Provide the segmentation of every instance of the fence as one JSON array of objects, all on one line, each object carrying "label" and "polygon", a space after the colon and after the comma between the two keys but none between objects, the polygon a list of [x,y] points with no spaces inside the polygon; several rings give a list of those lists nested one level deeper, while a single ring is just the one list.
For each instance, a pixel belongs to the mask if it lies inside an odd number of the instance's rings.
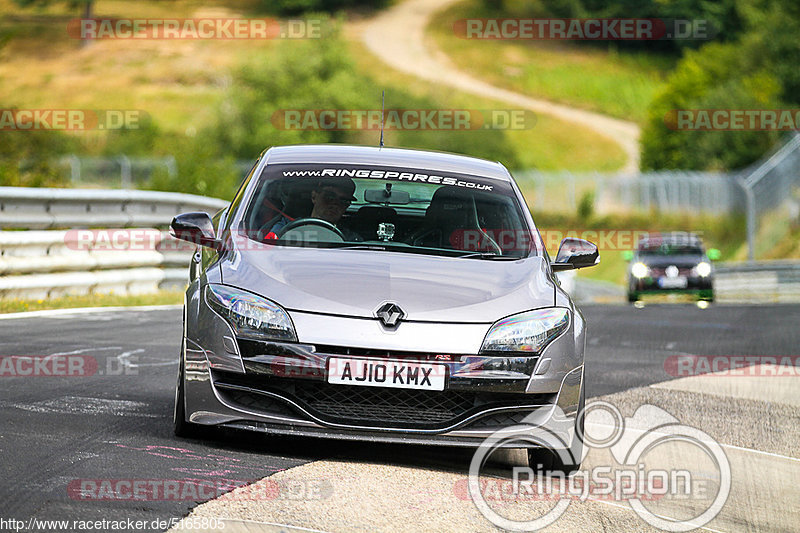
[{"label": "fence", "polygon": [[743,194],[735,176],[723,173],[688,171],[660,171],[633,175],[620,173],[581,173],[559,172],[523,171],[515,173],[515,178],[534,208],[545,210],[556,210],[574,213],[583,195],[590,193],[594,195],[594,205],[598,212],[613,212],[634,210],[670,212],[703,212],[713,214],[721,214],[744,209]]},{"label": "fence", "polygon": [[[30,231],[0,231],[0,297],[44,298],[68,294],[82,294],[98,292],[138,293],[186,285],[191,251],[181,246],[164,231],[149,226],[164,228],[175,214],[190,211],[215,212],[227,205],[225,201],[193,195],[145,191],[17,188],[0,187],[0,229],[30,229]],[[79,233],[74,230],[57,230],[52,228],[89,228],[142,228],[115,234],[101,231]]]},{"label": "fence", "polygon": [[774,209],[783,203],[788,201],[795,212],[793,216],[797,219],[800,200],[793,198],[794,188],[800,186],[800,134],[794,134],[789,141],[779,148],[775,152],[758,163],[745,170],[738,176],[737,180],[744,192],[746,205],[747,223],[748,256],[750,261],[755,260],[755,237],[759,218],[770,209]]}]

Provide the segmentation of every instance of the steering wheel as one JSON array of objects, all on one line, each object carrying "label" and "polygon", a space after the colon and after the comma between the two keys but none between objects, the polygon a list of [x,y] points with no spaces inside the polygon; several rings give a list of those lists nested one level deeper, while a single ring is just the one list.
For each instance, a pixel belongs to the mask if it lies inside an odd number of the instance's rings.
[{"label": "steering wheel", "polygon": [[282,239],[288,232],[300,227],[307,226],[315,226],[320,227],[332,232],[343,241],[345,240],[342,231],[333,224],[325,220],[317,218],[301,218],[293,221],[282,228],[277,235],[278,239]]}]

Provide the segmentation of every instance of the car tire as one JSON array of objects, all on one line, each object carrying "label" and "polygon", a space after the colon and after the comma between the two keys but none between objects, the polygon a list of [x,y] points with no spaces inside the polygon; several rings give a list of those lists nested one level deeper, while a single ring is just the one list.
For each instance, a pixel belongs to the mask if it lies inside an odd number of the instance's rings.
[{"label": "car tire", "polygon": [[568,460],[564,461],[561,454],[551,450],[539,448],[528,448],[528,461],[530,468],[541,463],[543,471],[560,472],[567,476],[579,470],[582,462],[584,443],[584,429],[585,389],[582,385],[575,424],[575,433],[571,447],[567,450]]},{"label": "car tire", "polygon": [[184,438],[192,438],[198,436],[199,430],[198,425],[186,421],[185,402],[185,374],[184,365],[185,341],[181,348],[181,353],[179,365],[178,377],[175,394],[175,401],[173,413],[173,431],[176,436]]}]

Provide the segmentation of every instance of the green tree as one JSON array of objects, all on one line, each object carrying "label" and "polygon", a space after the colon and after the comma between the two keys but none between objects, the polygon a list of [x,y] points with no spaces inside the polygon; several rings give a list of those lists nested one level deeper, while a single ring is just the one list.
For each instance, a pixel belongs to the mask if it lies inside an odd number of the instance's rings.
[{"label": "green tree", "polygon": [[787,0],[752,0],[741,4],[745,30],[737,40],[725,43],[710,43],[695,51],[687,52],[670,77],[664,90],[651,104],[648,122],[642,133],[642,167],[646,169],[676,168],[699,169],[733,169],[742,167],[757,160],[777,142],[780,133],[773,131],[672,131],[665,121],[665,115],[672,110],[687,109],[766,109],[789,108],[800,104],[800,74],[797,67],[800,62],[800,7],[796,2]]}]

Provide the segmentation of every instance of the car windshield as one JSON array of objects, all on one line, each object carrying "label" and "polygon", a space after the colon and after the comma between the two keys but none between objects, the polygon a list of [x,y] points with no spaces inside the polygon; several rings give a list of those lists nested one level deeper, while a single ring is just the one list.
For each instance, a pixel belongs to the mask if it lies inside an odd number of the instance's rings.
[{"label": "car windshield", "polygon": [[522,208],[510,184],[504,181],[452,173],[390,167],[348,165],[268,165],[260,177],[251,200],[245,211],[242,226],[249,238],[273,245],[372,249],[474,258],[511,259],[526,257],[539,250],[537,233],[528,227]]},{"label": "car windshield", "polygon": [[647,246],[640,248],[639,253],[642,256],[665,256],[688,255],[701,255],[704,253],[701,247],[694,245],[667,243],[662,243],[658,245]]}]

